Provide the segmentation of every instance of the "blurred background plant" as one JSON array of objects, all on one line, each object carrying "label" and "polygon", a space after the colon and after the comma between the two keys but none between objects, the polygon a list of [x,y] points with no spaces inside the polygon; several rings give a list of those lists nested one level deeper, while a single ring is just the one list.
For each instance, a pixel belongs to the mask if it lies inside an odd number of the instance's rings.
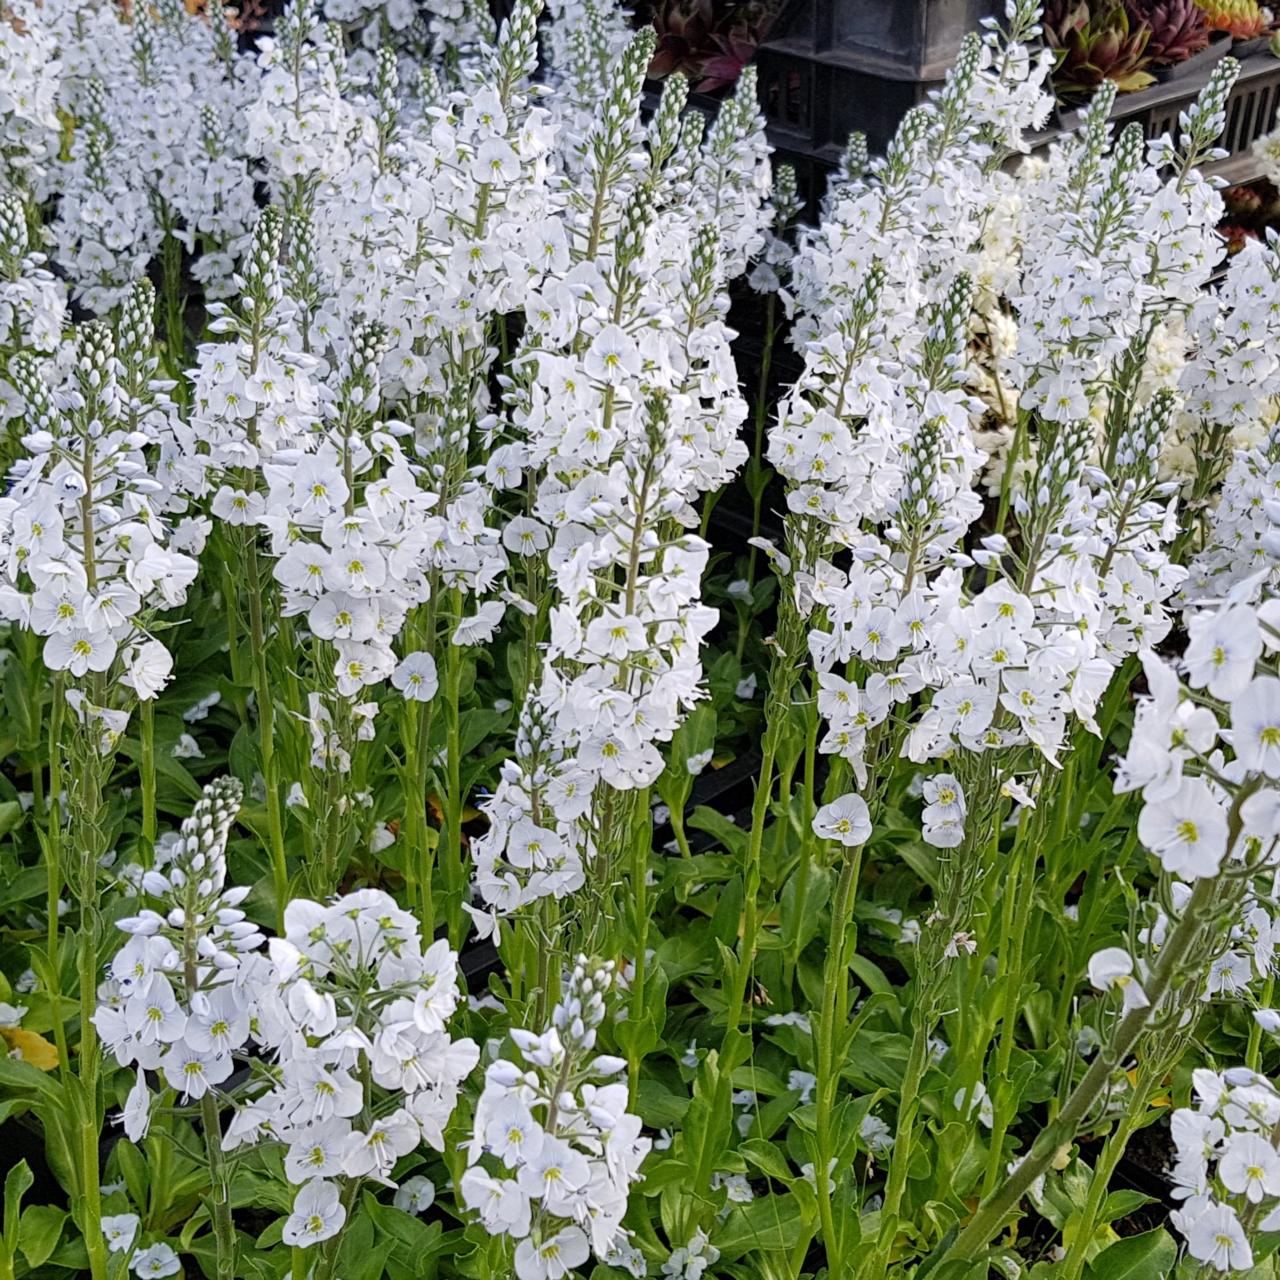
[{"label": "blurred background plant", "polygon": [[[1043,12],[1044,40],[1058,58],[1053,77],[1056,94],[1063,104],[1076,104],[1106,81],[1113,81],[1122,93],[1147,88],[1164,73],[1220,42],[1224,52],[1229,43],[1255,40],[1276,32],[1276,13],[1252,0],[1049,0]],[[1280,49],[1279,39],[1272,50]]]},{"label": "blurred background plant", "polygon": [[660,0],[650,5],[639,5],[636,12],[637,25],[653,24],[659,38],[649,69],[650,78],[661,79],[673,73],[683,74],[698,92],[714,92],[731,86],[754,56],[781,11],[783,0],[746,0],[742,3],[717,3],[713,0]]},{"label": "blurred background plant", "polygon": [[1194,0],[1126,0],[1124,7],[1132,28],[1147,27],[1149,34],[1145,52],[1154,67],[1166,67],[1178,64],[1201,52],[1210,45],[1211,29],[1205,13]]},{"label": "blurred background plant", "polygon": [[1044,9],[1043,24],[1045,42],[1058,58],[1052,79],[1060,101],[1074,101],[1084,98],[1106,80],[1114,81],[1121,91],[1133,91],[1151,85],[1155,79],[1151,71],[1152,57],[1148,49],[1152,32],[1145,22],[1133,20],[1124,6],[1119,4],[1097,5],[1085,0],[1051,0]]},{"label": "blurred background plant", "polygon": [[1275,26],[1275,16],[1272,10],[1258,4],[1256,0],[1195,0],[1204,12],[1210,27],[1215,31],[1223,32],[1238,40],[1252,39],[1267,34]]}]

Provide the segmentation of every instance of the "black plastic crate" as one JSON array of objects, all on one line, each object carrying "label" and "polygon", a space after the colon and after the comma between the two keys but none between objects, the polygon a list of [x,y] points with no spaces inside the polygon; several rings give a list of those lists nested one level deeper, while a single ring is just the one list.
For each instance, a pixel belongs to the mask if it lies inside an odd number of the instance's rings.
[{"label": "black plastic crate", "polygon": [[[1254,51],[1241,59],[1240,72],[1227,103],[1227,123],[1219,144],[1229,155],[1205,168],[1207,172],[1233,183],[1258,177],[1257,162],[1252,153],[1254,141],[1271,131],[1280,119],[1280,60],[1264,49]],[[1195,75],[1156,85],[1134,93],[1118,95],[1111,117],[1119,126],[1137,122],[1149,140],[1167,133],[1177,138],[1180,114],[1192,103],[1207,82],[1212,68],[1207,68]],[[1047,145],[1059,131],[1073,129],[1078,120],[1077,112],[1062,112],[1058,130],[1047,131],[1038,138],[1039,145]]]},{"label": "black plastic crate", "polygon": [[770,130],[779,145],[834,161],[843,150],[851,130],[863,131],[873,152],[882,150],[891,138],[902,116],[942,82],[911,79],[888,79],[862,67],[857,60],[835,50],[819,54],[806,53],[782,43],[763,46],[757,58],[760,99]]},{"label": "black plastic crate", "polygon": [[982,19],[998,11],[1000,0],[794,0],[783,10],[757,55],[761,104],[779,160],[794,166],[808,217],[815,214],[831,169],[838,162],[851,131],[862,131],[873,154],[884,150],[904,114],[941,84],[967,33],[978,30]]},{"label": "black plastic crate", "polygon": [[[763,46],[758,57],[760,99],[778,160],[794,166],[807,214],[812,217],[824,191],[828,175],[841,158],[849,132],[863,131],[873,154],[883,152],[904,113],[938,87],[942,79],[898,79],[868,70],[866,57],[840,49],[814,50],[808,37],[784,36]],[[1280,60],[1263,48],[1244,55],[1239,76],[1228,101],[1227,125],[1220,145],[1230,154],[1208,171],[1233,183],[1257,177],[1257,164],[1252,154],[1252,143],[1275,127],[1280,117]],[[1178,132],[1178,118],[1205,86],[1213,68],[1207,64],[1196,72],[1117,97],[1112,117],[1119,124],[1139,122],[1148,138]],[[1079,114],[1070,110],[1059,114],[1059,124],[1034,138],[1035,145],[1045,146],[1061,132],[1074,128]],[[816,14],[820,5],[806,6]]]},{"label": "black plastic crate", "polygon": [[998,0],[793,0],[781,12],[764,47],[782,49],[794,53],[842,52],[852,68],[896,80],[938,81],[945,75],[967,33],[977,30],[982,19],[998,12]]}]

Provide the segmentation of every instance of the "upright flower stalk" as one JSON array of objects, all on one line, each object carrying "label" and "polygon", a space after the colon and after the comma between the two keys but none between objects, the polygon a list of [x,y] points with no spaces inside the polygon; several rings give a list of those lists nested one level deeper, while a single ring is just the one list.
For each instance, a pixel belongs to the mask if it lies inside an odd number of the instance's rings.
[{"label": "upright flower stalk", "polygon": [[[661,6],[645,30],[612,0],[519,0],[499,25],[470,0],[291,0],[267,34],[221,5],[12,0],[0,26],[0,537],[0,1111],[41,1136],[65,1197],[18,1162],[6,1176],[0,1274],[81,1267],[96,1280],[175,1275],[558,1280],[589,1271],[668,1280],[953,1277],[1048,1268],[1070,1280],[1148,1267],[1239,1274],[1261,1262],[1280,1221],[1276,870],[1280,796],[1280,238],[1223,236],[1224,201],[1210,177],[1239,67],[1222,58],[1165,138],[1111,125],[1119,87],[1108,81],[1065,135],[1047,142],[1052,62],[1030,0],[960,42],[947,81],[905,115],[883,158],[852,137],[807,227],[795,174],[771,168],[760,87],[748,66],[708,117],[678,72],[649,94],[703,17]],[[1127,1154],[1158,1111],[1169,1119],[1173,1213],[1135,1240],[1113,1194]],[[766,321],[760,362],[734,331],[753,307]],[[706,73],[725,71],[744,49],[735,27]]]}]

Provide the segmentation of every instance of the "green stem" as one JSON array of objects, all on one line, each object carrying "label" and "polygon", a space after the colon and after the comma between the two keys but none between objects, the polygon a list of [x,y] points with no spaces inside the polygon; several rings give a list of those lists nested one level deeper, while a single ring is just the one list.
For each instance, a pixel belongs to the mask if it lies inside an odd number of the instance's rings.
[{"label": "green stem", "polygon": [[851,928],[863,853],[863,845],[846,851],[832,906],[830,938],[825,967],[822,1008],[816,1031],[815,1140],[817,1158],[815,1168],[821,1226],[829,1276],[843,1275],[843,1234],[836,1220],[829,1172],[835,1153],[833,1116],[842,1063],[837,1062],[836,1043],[848,1021],[848,984],[849,962],[856,943],[856,934]]},{"label": "green stem", "polygon": [[[210,1212],[213,1223],[216,1251],[216,1280],[236,1280],[237,1245],[230,1200],[230,1187],[224,1154],[221,1147],[221,1129],[216,1100],[209,1090],[203,1096],[200,1104],[205,1151],[210,1173]],[[188,972],[194,979],[194,964]]]},{"label": "green stem", "polygon": [[[1057,1154],[1068,1146],[1107,1085],[1116,1064],[1126,1059],[1147,1027],[1152,1010],[1161,1006],[1219,890],[1218,877],[1199,878],[1182,916],[1164,944],[1145,989],[1151,1006],[1132,1009],[1122,1018],[1108,1044],[1096,1054],[1087,1072],[1067,1099],[1057,1117],[1040,1131],[1028,1152],[999,1187],[985,1197],[968,1224],[942,1253],[934,1255],[918,1274],[918,1278],[947,1261],[971,1261],[1008,1220],[1032,1184],[1048,1169]],[[1235,845],[1240,826],[1239,805],[1244,797],[1243,789],[1233,806],[1231,846]]]},{"label": "green stem", "polygon": [[[766,328],[757,387],[754,420],[754,439],[751,457],[748,464],[749,476],[753,487],[751,538],[757,538],[760,533],[764,495],[766,490],[764,454],[765,426],[769,408],[768,388],[776,330],[776,293],[769,293],[766,305]],[[755,585],[759,551],[753,544],[748,553],[747,581],[749,588]],[[748,633],[749,613],[740,624],[736,651],[737,661],[742,662]]]},{"label": "green stem", "polygon": [[100,1096],[101,1053],[93,1018],[97,1006],[98,952],[101,927],[97,901],[97,871],[103,843],[101,828],[104,762],[92,737],[94,730],[87,725],[82,741],[77,744],[75,778],[74,837],[80,851],[77,890],[80,908],[80,930],[78,959],[80,1040],[77,1100],[79,1136],[79,1221],[94,1280],[105,1280],[108,1261],[101,1226],[100,1158],[99,1141],[103,1109]]},{"label": "green stem", "polygon": [[141,830],[143,864],[149,868],[152,864],[157,831],[155,750],[154,743],[154,703],[152,699],[145,699],[140,702],[139,709],[141,752],[139,767],[142,801]]},{"label": "green stem", "polygon": [[[648,899],[648,884],[649,856],[652,840],[650,816],[649,789],[645,787],[640,793],[636,809],[636,819],[630,832],[631,848],[631,900],[634,924],[633,937],[634,970],[630,991],[630,1021],[637,1027],[644,1015],[647,966],[647,945],[650,910]],[[629,1109],[636,1110],[642,1054],[634,1037],[627,1044]]]},{"label": "green stem", "polygon": [[84,1064],[83,1049],[80,1081],[85,1102],[84,1111],[80,1118],[80,1226],[88,1255],[92,1280],[106,1280],[109,1265],[102,1229],[99,1137],[101,1120],[96,1103],[98,1091],[97,1064]]},{"label": "green stem", "polygon": [[535,934],[531,931],[529,937],[536,950],[535,1004],[534,1025],[539,1026],[545,1025],[550,1009],[558,1002],[560,985],[559,978],[560,968],[552,963],[556,953],[553,943],[558,934],[560,913],[558,904],[554,897],[544,897],[539,904],[541,931]]},{"label": "green stem", "polygon": [[[1245,1064],[1250,1070],[1258,1071],[1260,1066],[1262,1029],[1256,1018],[1252,1018],[1245,1058]],[[1268,973],[1261,996],[1260,1007],[1264,1009],[1271,1009],[1275,988],[1274,975]]]},{"label": "green stem", "polygon": [[417,897],[419,904],[419,917],[424,936],[432,937],[435,927],[433,889],[435,852],[430,843],[426,804],[426,747],[423,736],[427,721],[422,708],[417,702],[405,699],[401,720],[401,729],[405,752],[404,775],[405,780],[406,874],[417,881]]},{"label": "green stem", "polygon": [[47,813],[41,814],[37,810],[37,820],[44,818],[46,835],[44,849],[47,878],[47,938],[46,947],[48,975],[53,987],[48,993],[53,1013],[53,1026],[61,1071],[69,1075],[70,1063],[62,1005],[60,958],[60,920],[58,909],[63,887],[62,848],[62,797],[63,793],[62,726],[65,703],[64,676],[58,672],[54,678],[49,722],[48,745],[49,788]]},{"label": "green stem", "polygon": [[162,253],[162,286],[164,301],[166,340],[172,371],[180,380],[185,364],[185,330],[182,300],[182,246],[170,230],[165,236]]},{"label": "green stem", "polygon": [[671,807],[670,820],[674,837],[681,857],[687,860],[691,859],[693,855],[688,839],[684,816],[683,807]]},{"label": "green stem", "polygon": [[276,763],[274,737],[274,696],[269,676],[263,604],[263,590],[255,530],[249,529],[246,538],[246,555],[248,572],[248,600],[250,619],[250,634],[259,725],[259,749],[267,804],[271,864],[279,932],[284,935],[284,914],[289,898],[289,882],[284,837],[284,821]]},{"label": "green stem", "polygon": [[[933,1019],[932,1014],[916,1018],[898,1106],[898,1117],[881,1213],[882,1232],[896,1221],[906,1183],[908,1164],[914,1151],[913,1140],[914,1124],[920,1105],[919,1092],[928,1064],[928,1041]],[[879,1253],[882,1257],[890,1241],[882,1234]]]},{"label": "green stem", "polygon": [[1145,1090],[1142,1109],[1132,1105],[1117,1129],[1108,1139],[1093,1171],[1085,1201],[1066,1260],[1062,1265],[1059,1280],[1079,1280],[1086,1261],[1088,1249],[1095,1233],[1097,1217],[1109,1188],[1112,1176],[1133,1134],[1140,1125],[1145,1104]]},{"label": "green stem", "polygon": [[[1035,842],[1024,840],[1029,811],[1024,810],[1019,819],[1011,883],[1004,892],[1006,920],[1011,913],[1013,918],[1003,933],[998,972],[1005,984],[1000,1033],[993,1079],[997,1088],[1006,1081],[1012,1057],[1022,984],[1022,972],[1025,941],[1034,894]],[[995,1187],[1003,1161],[1003,1143],[1011,1117],[1002,1097],[998,1097],[997,1113],[994,1121],[984,1182],[984,1193],[988,1193]]]},{"label": "green stem", "polygon": [[758,939],[759,925],[758,899],[761,875],[760,868],[765,825],[772,795],[776,753],[775,734],[767,730],[752,808],[752,819],[744,878],[744,906],[741,943],[738,956],[731,973],[726,1010],[726,1039],[738,1030],[744,1009],[748,980]]},{"label": "green stem", "polygon": [[[444,872],[446,896],[446,915],[450,940],[455,947],[460,944],[464,931],[464,915],[462,906],[465,890],[465,868],[462,849],[462,826],[465,798],[462,793],[461,769],[462,763],[460,702],[463,659],[462,648],[449,637],[446,641],[445,656],[444,709],[446,724],[446,793],[443,798],[444,824],[441,845],[441,861]],[[458,588],[450,590],[449,617],[453,623],[461,616],[462,594]]]}]

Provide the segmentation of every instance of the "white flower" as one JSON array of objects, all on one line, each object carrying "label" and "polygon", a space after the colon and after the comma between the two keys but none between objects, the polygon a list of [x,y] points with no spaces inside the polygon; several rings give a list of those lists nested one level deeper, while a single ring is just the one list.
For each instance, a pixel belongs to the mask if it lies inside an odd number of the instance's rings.
[{"label": "white flower", "polygon": [[788,1075],[787,1082],[787,1089],[800,1092],[800,1105],[807,1105],[811,1097],[816,1084],[816,1077],[809,1073],[801,1070],[791,1070]]},{"label": "white flower", "polygon": [[1190,618],[1187,625],[1189,640],[1184,659],[1190,684],[1195,688],[1205,687],[1214,697],[1229,700],[1239,697],[1253,679],[1255,665],[1262,652],[1261,634],[1253,611],[1243,605],[1202,612]]},{"label": "white flower", "polygon": [[1157,856],[1167,872],[1185,879],[1196,879],[1216,874],[1227,850],[1228,831],[1226,813],[1207,782],[1198,778],[1184,778],[1173,795],[1157,803],[1146,802],[1139,816],[1138,835],[1144,846]]},{"label": "white flower", "polygon": [[89,671],[104,672],[111,666],[117,651],[117,645],[108,632],[93,632],[81,629],[67,632],[56,632],[47,638],[43,652],[43,660],[51,670],[68,670],[73,676],[82,677]]},{"label": "white flower", "polygon": [[957,1092],[953,1100],[954,1105],[962,1116],[969,1117],[977,1110],[979,1120],[985,1127],[991,1128],[994,1121],[994,1111],[992,1101],[984,1083],[980,1081],[974,1086],[971,1096],[965,1088]]},{"label": "white flower", "polygon": [[413,1150],[421,1140],[421,1131],[417,1122],[407,1110],[402,1108],[386,1117],[373,1121],[367,1131],[354,1131],[349,1138],[343,1168],[348,1177],[376,1176],[386,1178],[397,1159]]},{"label": "white flower", "polygon": [[180,1261],[177,1253],[167,1243],[159,1242],[135,1253],[131,1259],[130,1266],[134,1273],[145,1280],[152,1280],[177,1274],[180,1269]]},{"label": "white flower", "polygon": [[131,1248],[141,1221],[136,1214],[126,1213],[124,1214],[103,1216],[101,1223],[103,1234],[110,1252],[126,1252]]},{"label": "white flower", "polygon": [[1236,1194],[1243,1194],[1250,1203],[1258,1204],[1266,1197],[1280,1196],[1280,1155],[1269,1139],[1257,1133],[1235,1131],[1227,1140],[1226,1149],[1218,1162],[1218,1175],[1226,1189]]},{"label": "white flower", "polygon": [[566,1226],[548,1238],[536,1242],[531,1238],[520,1241],[515,1253],[515,1271],[520,1280],[561,1280],[574,1268],[586,1262],[590,1254],[588,1239],[585,1233],[576,1226]]},{"label": "white flower", "polygon": [[221,692],[216,690],[200,699],[182,713],[182,719],[189,724],[206,719],[210,710],[221,702]]},{"label": "white flower", "polygon": [[139,1069],[133,1086],[130,1091],[123,1109],[122,1119],[126,1135],[131,1142],[140,1143],[148,1132],[150,1117],[150,1095],[143,1070]]},{"label": "white flower", "polygon": [[892,1149],[893,1135],[887,1123],[873,1113],[869,1112],[863,1118],[859,1127],[859,1137],[873,1155],[882,1157]]},{"label": "white flower", "polygon": [[1187,1232],[1188,1250],[1192,1257],[1221,1271],[1246,1271],[1252,1266],[1253,1258],[1250,1246],[1234,1210],[1228,1205],[1211,1202],[1197,1211]]},{"label": "white flower", "polygon": [[408,1213],[420,1214],[430,1207],[435,1199],[435,1185],[425,1176],[417,1175],[402,1182],[396,1192],[393,1200],[394,1206]]},{"label": "white flower", "polygon": [[198,1050],[181,1041],[170,1047],[160,1063],[166,1082],[178,1091],[184,1100],[199,1100],[215,1085],[227,1079],[233,1070],[231,1055]]},{"label": "white flower", "polygon": [[288,1245],[306,1248],[329,1239],[338,1233],[346,1219],[346,1209],[342,1206],[340,1191],[336,1183],[317,1178],[304,1184],[296,1194],[291,1212],[283,1227],[282,1240]]},{"label": "white flower", "polygon": [[1257,138],[1253,144],[1253,151],[1264,177],[1274,185],[1280,186],[1280,128]]},{"label": "white flower", "polygon": [[171,679],[173,663],[172,656],[163,644],[155,640],[148,640],[126,650],[123,659],[125,671],[121,678],[122,683],[134,689],[143,701],[152,700]]},{"label": "white flower", "polygon": [[428,703],[435,695],[438,689],[437,667],[433,657],[428,653],[419,651],[407,655],[397,666],[390,682],[410,700]]},{"label": "white flower", "polygon": [[1094,953],[1089,962],[1088,971],[1090,982],[1099,991],[1121,990],[1124,1010],[1147,1007],[1149,1002],[1142,988],[1133,976],[1133,959],[1124,949],[1109,946]]},{"label": "white flower", "polygon": [[1231,744],[1240,763],[1251,772],[1260,772],[1273,779],[1280,779],[1280,680],[1270,676],[1254,678],[1243,693],[1233,700],[1230,707],[1231,723]]},{"label": "white flower", "polygon": [[592,341],[584,361],[584,369],[588,376],[601,382],[612,385],[621,382],[626,378],[638,376],[641,370],[640,354],[635,341],[619,326],[611,324],[601,329]]},{"label": "white flower", "polygon": [[855,793],[850,793],[829,804],[824,806],[815,814],[812,825],[814,831],[820,838],[834,840],[849,848],[864,844],[872,833],[872,824],[868,807],[862,797]]},{"label": "white flower", "polygon": [[475,614],[460,621],[452,636],[452,642],[459,645],[482,644],[488,642],[494,635],[505,611],[505,607],[501,602],[489,601],[481,605]]}]

